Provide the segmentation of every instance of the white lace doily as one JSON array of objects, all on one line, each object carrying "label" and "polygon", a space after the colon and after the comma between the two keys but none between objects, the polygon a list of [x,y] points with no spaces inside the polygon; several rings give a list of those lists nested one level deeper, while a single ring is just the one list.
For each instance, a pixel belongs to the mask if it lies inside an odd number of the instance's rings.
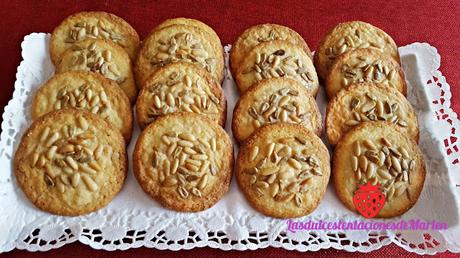
[{"label": "white lace doily", "polygon": [[[13,98],[4,109],[0,146],[0,162],[2,169],[0,183],[0,252],[10,251],[15,248],[33,251],[42,251],[60,247],[68,243],[79,241],[97,249],[114,250],[145,246],[151,248],[176,250],[207,246],[225,250],[234,249],[238,250],[255,249],[271,246],[292,250],[305,251],[329,248],[366,252],[378,249],[393,242],[407,250],[421,254],[432,254],[445,251],[460,252],[459,199],[455,197],[460,191],[456,184],[460,184],[459,144],[460,124],[456,114],[450,107],[451,92],[448,84],[439,70],[440,58],[435,48],[425,43],[416,43],[400,48],[403,66],[409,86],[409,99],[416,109],[420,124],[420,146],[425,156],[428,173],[421,197],[413,209],[400,218],[446,221],[450,227],[448,231],[405,231],[401,232],[385,231],[302,231],[294,233],[288,232],[286,221],[263,216],[249,206],[233,180],[230,190],[220,202],[209,210],[198,213],[179,213],[166,210],[142,192],[131,172],[122,191],[109,206],[97,212],[85,216],[73,217],[54,216],[40,211],[29,202],[18,187],[12,172],[12,157],[20,138],[30,122],[28,109],[34,90],[50,77],[54,70],[48,55],[48,34],[34,33],[25,37],[22,43],[22,54],[23,60],[18,68]],[[316,211],[304,219],[349,220],[361,220],[359,216],[348,211],[338,200],[330,186],[324,199]],[[238,95],[228,71],[223,88],[228,100],[228,121],[231,121],[231,114]],[[318,103],[323,112],[325,108],[325,92],[319,92]],[[130,146],[130,152],[139,132],[137,128]],[[226,54],[231,47],[226,46]]]}]

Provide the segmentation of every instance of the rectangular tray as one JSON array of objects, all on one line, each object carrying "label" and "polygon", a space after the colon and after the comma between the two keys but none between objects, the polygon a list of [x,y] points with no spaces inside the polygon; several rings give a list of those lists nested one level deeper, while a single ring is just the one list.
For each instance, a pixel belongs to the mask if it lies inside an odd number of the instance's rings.
[{"label": "rectangular tray", "polygon": [[[398,219],[437,220],[447,222],[450,227],[448,231],[311,231],[287,232],[286,220],[265,217],[249,206],[234,180],[229,191],[222,200],[209,210],[197,213],[179,213],[165,209],[145,194],[138,185],[130,171],[124,188],[109,206],[91,214],[74,218],[51,215],[35,208],[27,199],[18,187],[12,172],[12,158],[17,145],[24,131],[30,124],[29,108],[34,91],[55,73],[48,54],[49,34],[33,33],[26,36],[21,44],[23,60],[18,69],[13,97],[4,111],[0,147],[0,163],[3,168],[0,178],[0,230],[0,253],[17,248],[33,251],[57,248],[71,242],[78,241],[97,249],[114,250],[144,246],[152,248],[176,250],[207,246],[227,250],[233,249],[240,250],[264,248],[270,246],[301,251],[312,251],[327,248],[343,249],[349,251],[369,252],[393,242],[407,250],[421,254],[432,254],[444,251],[460,252],[460,245],[455,242],[460,238],[458,189],[454,186],[460,183],[459,167],[459,151],[451,137],[459,137],[459,121],[456,115],[450,108],[450,88],[439,70],[440,58],[435,48],[425,43],[415,43],[399,48],[408,86],[408,98],[415,108],[420,124],[420,146],[426,159],[427,175],[423,192],[415,207]],[[347,210],[336,197],[330,184],[325,196],[319,207],[311,215],[297,220],[363,220],[358,215]],[[238,98],[238,94],[228,68],[228,53],[231,46],[226,46],[226,76],[223,86],[228,103],[227,132],[231,134],[230,128],[233,108]],[[322,88],[316,100],[324,117],[326,98]],[[140,129],[136,126],[129,149],[130,157]]]}]

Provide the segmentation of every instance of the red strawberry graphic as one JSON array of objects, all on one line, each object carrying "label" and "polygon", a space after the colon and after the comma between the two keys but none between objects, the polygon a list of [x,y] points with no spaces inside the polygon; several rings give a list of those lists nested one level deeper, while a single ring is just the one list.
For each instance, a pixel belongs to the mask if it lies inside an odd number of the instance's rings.
[{"label": "red strawberry graphic", "polygon": [[372,218],[376,216],[383,207],[385,203],[385,197],[380,189],[380,185],[373,185],[369,182],[365,185],[358,185],[358,190],[354,194],[353,201],[356,208],[360,213],[360,214],[366,218]]}]

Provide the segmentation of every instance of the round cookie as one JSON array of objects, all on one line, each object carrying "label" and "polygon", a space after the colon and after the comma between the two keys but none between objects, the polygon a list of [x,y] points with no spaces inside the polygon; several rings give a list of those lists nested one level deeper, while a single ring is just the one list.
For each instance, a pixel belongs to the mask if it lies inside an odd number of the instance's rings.
[{"label": "round cookie", "polygon": [[225,126],[226,116],[226,101],[222,89],[212,76],[203,69],[193,64],[182,62],[168,64],[156,71],[146,83],[146,85],[141,91],[136,103],[136,114],[140,127],[144,128],[158,117],[171,113],[182,112],[191,112],[204,115],[222,126]]},{"label": "round cookie", "polygon": [[120,132],[98,116],[85,110],[69,109],[65,109],[49,113],[35,120],[23,136],[15,154],[14,161],[15,176],[19,185],[29,200],[40,209],[54,214],[72,216],[85,214],[99,209],[107,205],[121,189],[127,174],[128,166],[125,143]]},{"label": "round cookie", "polygon": [[296,80],[307,88],[312,96],[316,96],[319,88],[317,75],[311,59],[301,46],[290,43],[286,41],[279,40],[275,40],[261,43],[254,47],[241,63],[236,74],[236,81],[240,94],[245,92],[255,83],[264,79],[283,77],[291,78]]},{"label": "round cookie", "polygon": [[339,92],[327,105],[326,120],[325,124],[328,140],[331,145],[335,145],[345,133],[355,126],[363,122],[370,121],[388,121],[395,124],[405,134],[417,142],[419,135],[419,130],[417,118],[413,108],[407,99],[399,92],[395,89],[380,84],[366,83],[362,83],[353,85]]},{"label": "round cookie", "polygon": [[399,64],[392,58],[375,49],[369,48],[362,49],[356,49],[345,53],[337,57],[326,78],[326,92],[330,100],[341,90],[352,84],[361,82],[378,83],[394,88],[401,92],[405,96],[407,93],[407,88],[403,71]]},{"label": "round cookie", "polygon": [[338,24],[323,38],[314,56],[314,63],[320,78],[325,79],[332,65],[337,57],[344,53],[357,48],[371,48],[376,49],[393,58],[400,64],[400,59],[397,47],[393,39],[382,30],[368,23],[360,21],[352,21]]},{"label": "round cookie", "polygon": [[131,25],[130,25],[124,20],[116,15],[104,12],[81,12],[69,16],[61,22],[61,24],[54,29],[51,35],[50,44],[50,54],[52,62],[57,65],[65,51],[76,43],[88,38],[94,38],[110,40],[122,47],[134,61],[140,41],[137,33]]},{"label": "round cookie", "polygon": [[224,68],[223,49],[219,42],[213,41],[213,36],[198,27],[178,24],[180,25],[171,25],[151,32],[144,41],[141,48],[135,66],[137,85],[143,85],[146,80],[156,71],[163,66],[167,64],[182,61],[193,63],[205,68],[220,84],[223,80],[224,74]]},{"label": "round cookie", "polygon": [[212,122],[205,117],[194,113],[176,113],[161,117],[147,127],[141,134],[137,141],[133,156],[133,162],[134,174],[142,188],[145,192],[164,206],[172,210],[193,212],[205,210],[216,204],[228,190],[232,175],[233,165],[233,145],[231,139],[217,123]]},{"label": "round cookie", "polygon": [[36,91],[31,107],[32,120],[34,120],[43,115],[52,111],[69,108],[85,109],[93,113],[98,115],[108,122],[114,125],[122,134],[127,144],[131,137],[133,120],[131,106],[127,97],[123,91],[115,82],[104,77],[96,73],[75,71],[70,71],[59,74],[56,74]]},{"label": "round cookie", "polygon": [[263,80],[257,83],[242,95],[237,103],[233,114],[232,129],[234,137],[241,143],[245,141],[253,132],[263,125],[281,122],[300,124],[320,136],[322,125],[321,115],[314,98],[310,95],[307,89],[296,81],[288,78],[274,78],[269,80]]},{"label": "round cookie", "polygon": [[219,43],[219,45],[222,45],[219,37],[215,31],[209,26],[203,22],[200,21],[195,19],[180,17],[176,18],[173,18],[165,20],[154,28],[155,31],[173,25],[182,25],[193,26],[198,28],[208,33],[211,38],[211,41]]},{"label": "round cookie", "polygon": [[353,211],[357,210],[353,202],[353,197],[359,186],[369,183],[373,185],[379,185],[386,201],[383,207],[375,217],[386,218],[398,216],[406,212],[415,204],[419,197],[423,187],[426,172],[422,154],[415,141],[407,137],[393,124],[386,122],[367,122],[356,127],[347,133],[336,146],[333,161],[333,179],[338,197],[345,205],[349,209]]},{"label": "round cookie", "polygon": [[326,190],[330,175],[330,159],[328,150],[319,137],[304,127],[298,124],[276,123],[278,124],[266,125],[254,133],[241,147],[238,154],[236,169],[236,176],[239,186],[249,203],[257,210],[268,216],[282,218],[301,217],[313,212],[319,204]]},{"label": "round cookie", "polygon": [[310,58],[312,58],[311,52],[306,42],[297,32],[293,30],[288,27],[276,24],[265,24],[261,24],[253,26],[245,30],[237,39],[233,45],[230,54],[230,64],[233,75],[237,73],[238,67],[241,62],[250,51],[256,46],[262,42],[277,40],[284,40],[302,47]]},{"label": "round cookie", "polygon": [[110,41],[97,39],[86,39],[86,40],[76,43],[64,53],[60,62],[56,68],[56,73],[60,73],[68,71],[86,71],[97,72],[107,78],[115,81],[123,90],[129,98],[131,103],[135,102],[137,95],[137,90],[134,79],[131,65],[131,61],[126,53],[121,47]]}]

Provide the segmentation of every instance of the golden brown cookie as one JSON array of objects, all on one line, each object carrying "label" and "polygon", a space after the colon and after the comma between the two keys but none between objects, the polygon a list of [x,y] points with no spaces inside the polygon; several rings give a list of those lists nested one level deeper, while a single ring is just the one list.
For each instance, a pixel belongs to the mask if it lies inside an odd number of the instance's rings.
[{"label": "golden brown cookie", "polygon": [[330,172],[330,159],[328,150],[319,137],[304,127],[297,124],[278,123],[271,125],[266,125],[252,135],[239,150],[237,161],[236,175],[239,186],[249,203],[256,209],[266,215],[279,218],[302,217],[314,211],[323,197],[329,180]]},{"label": "golden brown cookie", "polygon": [[179,112],[191,112],[204,115],[222,126],[225,126],[226,116],[226,101],[221,87],[210,74],[198,66],[186,62],[170,63],[156,71],[146,83],[146,85],[141,91],[136,103],[136,114],[140,127],[144,128],[150,123],[159,117],[167,114]]},{"label": "golden brown cookie", "polygon": [[205,210],[213,206],[228,190],[232,175],[233,165],[233,145],[231,139],[217,123],[212,122],[205,117],[194,113],[176,113],[161,117],[149,125],[141,134],[137,141],[133,156],[134,175],[145,192],[165,207],[178,211],[186,211],[193,212]]},{"label": "golden brown cookie", "polygon": [[357,210],[353,202],[353,197],[358,189],[358,185],[364,185],[368,183],[372,185],[381,185],[380,189],[385,197],[385,204],[376,217],[386,218],[398,216],[409,210],[417,201],[422,190],[425,178],[425,166],[422,154],[415,141],[407,137],[393,124],[386,122],[367,122],[356,127],[347,133],[336,146],[333,161],[333,179],[338,197],[345,205],[349,209],[353,211]]},{"label": "golden brown cookie", "polygon": [[40,209],[55,214],[73,216],[85,214],[99,209],[107,205],[122,188],[128,169],[128,163],[124,140],[120,132],[98,116],[85,110],[69,109],[64,109],[49,113],[35,120],[23,136],[14,157],[14,165],[17,182],[29,200]]},{"label": "golden brown cookie", "polygon": [[151,32],[144,41],[141,48],[135,65],[136,79],[139,85],[143,85],[146,80],[156,71],[167,64],[181,61],[193,63],[204,68],[221,84],[224,74],[224,69],[223,48],[220,43],[213,40],[214,37],[198,27],[179,24],[177,25],[171,25]]},{"label": "golden brown cookie", "polygon": [[265,79],[281,77],[291,78],[298,81],[309,91],[312,96],[316,96],[318,89],[318,80],[316,72],[311,59],[301,46],[290,43],[287,41],[275,40],[261,43],[254,47],[246,56],[240,64],[235,77],[240,94],[244,93],[248,89],[257,82]]},{"label": "golden brown cookie", "polygon": [[352,85],[348,88],[341,91],[328,103],[326,115],[326,133],[330,144],[335,145],[344,134],[355,126],[362,122],[371,121],[388,121],[395,124],[402,132],[415,141],[418,141],[419,134],[419,130],[417,118],[413,108],[407,99],[399,92],[395,89],[380,84],[366,83]]},{"label": "golden brown cookie", "polygon": [[336,58],[342,54],[357,48],[371,48],[376,49],[393,58],[400,64],[400,59],[397,47],[392,38],[382,30],[368,23],[360,21],[351,21],[336,25],[322,40],[314,56],[314,61],[319,77],[324,80]]},{"label": "golden brown cookie", "polygon": [[31,107],[32,120],[34,120],[43,115],[55,110],[70,108],[85,109],[101,117],[108,122],[114,125],[122,134],[126,142],[129,143],[131,137],[133,120],[131,106],[127,97],[123,91],[115,82],[104,77],[96,73],[75,71],[70,71],[59,74],[56,74],[36,91]]},{"label": "golden brown cookie", "polygon": [[304,86],[292,79],[286,78],[275,78],[268,80],[263,80],[257,83],[242,95],[237,103],[233,113],[232,129],[234,137],[241,143],[247,139],[253,132],[263,125],[281,122],[300,124],[318,135],[321,133],[322,124],[321,115],[315,100]]},{"label": "golden brown cookie", "polygon": [[86,40],[76,43],[64,53],[60,62],[56,68],[56,73],[60,73],[68,71],[86,71],[97,72],[107,78],[115,81],[123,90],[129,98],[131,103],[135,102],[137,95],[137,88],[135,84],[130,58],[123,49],[111,41],[96,39],[86,39]]},{"label": "golden brown cookie", "polygon": [[116,15],[104,12],[80,12],[69,16],[61,22],[61,24],[54,29],[50,41],[50,55],[53,63],[57,65],[65,51],[77,43],[88,38],[99,39],[104,39],[112,41],[120,46],[126,51],[132,60],[135,58],[140,41],[137,33],[131,25],[130,25],[124,20]]},{"label": "golden brown cookie", "polygon": [[295,31],[288,27],[276,24],[261,24],[253,26],[245,30],[237,39],[233,45],[230,54],[230,63],[231,69],[233,74],[236,74],[238,66],[245,57],[254,47],[263,42],[271,41],[276,40],[284,40],[302,47],[310,58],[312,58],[311,52],[307,44],[303,38]]},{"label": "golden brown cookie", "polygon": [[370,48],[364,49],[356,49],[345,53],[337,57],[328,74],[326,80],[326,92],[330,100],[341,90],[355,83],[367,82],[372,83],[376,83],[397,89],[399,91],[405,96],[407,92],[407,88],[403,71],[399,64],[392,58],[377,50]]},{"label": "golden brown cookie", "polygon": [[159,30],[166,27],[173,25],[182,25],[193,26],[198,28],[204,31],[210,35],[211,37],[211,41],[218,42],[219,45],[222,45],[219,37],[215,31],[209,26],[203,22],[200,21],[195,19],[180,17],[176,18],[167,19],[155,27],[154,30]]}]

